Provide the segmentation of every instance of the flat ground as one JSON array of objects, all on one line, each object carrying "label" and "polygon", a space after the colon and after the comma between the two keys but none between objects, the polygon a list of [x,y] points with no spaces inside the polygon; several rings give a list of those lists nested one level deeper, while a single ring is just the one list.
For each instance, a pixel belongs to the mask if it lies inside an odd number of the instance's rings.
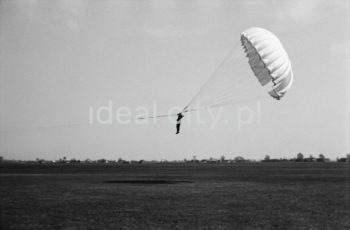
[{"label": "flat ground", "polygon": [[262,163],[219,165],[188,164],[178,165],[161,164],[155,165],[27,165],[0,165],[0,193],[1,229],[161,229],[350,229],[350,165],[346,163]]}]

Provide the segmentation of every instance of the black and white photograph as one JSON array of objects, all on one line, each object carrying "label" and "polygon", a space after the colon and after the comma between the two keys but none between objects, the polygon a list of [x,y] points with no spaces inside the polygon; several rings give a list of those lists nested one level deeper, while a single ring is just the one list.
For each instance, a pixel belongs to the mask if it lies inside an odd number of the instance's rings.
[{"label": "black and white photograph", "polygon": [[62,230],[86,229],[97,230],[171,230],[250,230],[254,229],[333,230],[350,230],[350,1],[345,0],[26,0],[0,0],[0,230]]}]

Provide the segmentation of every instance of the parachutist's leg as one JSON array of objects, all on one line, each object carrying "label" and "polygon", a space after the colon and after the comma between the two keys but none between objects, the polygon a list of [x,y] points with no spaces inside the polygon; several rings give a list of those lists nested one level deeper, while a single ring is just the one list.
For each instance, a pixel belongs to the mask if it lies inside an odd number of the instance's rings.
[{"label": "parachutist's leg", "polygon": [[179,134],[180,130],[180,124],[177,124],[176,127],[177,131],[176,134]]}]

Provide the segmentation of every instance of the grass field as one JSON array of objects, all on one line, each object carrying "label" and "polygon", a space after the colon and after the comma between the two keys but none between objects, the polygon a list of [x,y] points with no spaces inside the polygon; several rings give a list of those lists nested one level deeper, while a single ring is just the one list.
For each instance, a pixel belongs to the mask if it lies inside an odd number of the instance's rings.
[{"label": "grass field", "polygon": [[345,163],[289,163],[259,163],[220,165],[187,164],[129,165],[68,165],[0,165],[1,229],[161,229],[350,229],[350,165]]}]

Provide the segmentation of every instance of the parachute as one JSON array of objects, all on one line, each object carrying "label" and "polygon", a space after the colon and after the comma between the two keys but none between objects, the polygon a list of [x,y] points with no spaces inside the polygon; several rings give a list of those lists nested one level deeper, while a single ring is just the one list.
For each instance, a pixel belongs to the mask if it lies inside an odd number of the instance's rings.
[{"label": "parachute", "polygon": [[248,57],[251,68],[262,86],[264,86],[272,82],[271,88],[268,92],[272,97],[279,100],[288,90],[291,86],[293,81],[293,75],[290,61],[287,54],[278,38],[273,34],[271,32],[261,28],[251,28],[241,33],[241,39],[242,45],[247,57]]},{"label": "parachute", "polygon": [[250,100],[264,98],[267,90],[269,95],[278,100],[282,98],[290,88],[293,82],[293,74],[290,60],[279,39],[272,33],[265,29],[254,27],[248,29],[241,33],[240,46],[238,40],[236,45],[230,52],[192,99],[184,108],[183,112],[193,111],[207,107],[219,106],[227,104],[232,104]]},{"label": "parachute", "polygon": [[[183,109],[180,114],[197,110],[250,101],[258,99],[263,99],[267,96],[266,91],[273,98],[279,100],[283,97],[290,88],[293,82],[293,74],[290,60],[280,41],[274,34],[267,30],[262,28],[253,27],[248,29],[241,33],[241,37],[229,52],[225,58],[217,67],[209,77],[207,81],[202,85],[195,95]],[[156,115],[149,117],[136,118],[141,119],[160,117],[178,116],[178,112],[173,114]]]}]

